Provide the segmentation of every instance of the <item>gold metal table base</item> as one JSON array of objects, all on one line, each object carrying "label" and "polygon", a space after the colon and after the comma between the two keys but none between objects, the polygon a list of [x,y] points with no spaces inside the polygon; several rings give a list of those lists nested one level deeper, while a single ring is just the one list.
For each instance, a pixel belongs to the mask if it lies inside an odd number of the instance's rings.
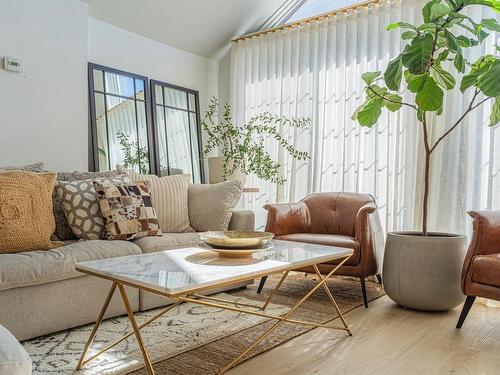
[{"label": "gold metal table base", "polygon": [[[77,365],[75,370],[80,370],[82,366],[93,360],[103,353],[117,345],[129,337],[135,334],[137,342],[142,354],[149,375],[155,374],[152,364],[141,335],[140,330],[183,302],[188,302],[262,317],[277,320],[269,329],[262,334],[249,346],[228,364],[220,370],[219,374],[223,374],[237,364],[239,360],[247,354],[282,324],[286,322],[297,324],[346,331],[350,336],[352,334],[326,282],[350,256],[341,259],[338,265],[325,276],[320,273],[317,265],[312,266],[319,278],[318,283],[298,302],[286,313],[281,316],[265,313],[266,308],[291,271],[285,271],[282,277],[265,302],[262,306],[251,305],[197,294],[189,294],[185,296],[169,296],[177,302],[165,308],[161,312],[139,325],[136,321],[123,284],[119,281],[114,280],[110,289]],[[99,328],[117,286],[133,330],[90,357],[85,359]],[[330,325],[328,323],[322,324],[300,320],[291,319],[290,315],[299,307],[320,287],[323,287],[342,323],[342,327]],[[141,287],[127,283],[126,285],[141,289]],[[155,293],[163,295],[161,292]]]}]

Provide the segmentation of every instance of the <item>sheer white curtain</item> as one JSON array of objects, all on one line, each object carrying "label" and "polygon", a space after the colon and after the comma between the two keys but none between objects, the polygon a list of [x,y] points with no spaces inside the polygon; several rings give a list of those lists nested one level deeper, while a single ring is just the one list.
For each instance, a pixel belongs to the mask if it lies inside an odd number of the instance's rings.
[{"label": "sheer white curtain", "polygon": [[[365,71],[384,70],[389,60],[400,52],[402,45],[398,31],[386,31],[387,24],[399,21],[420,22],[423,0],[395,0],[385,1],[283,31],[249,39],[233,44],[231,56],[231,102],[234,120],[241,124],[255,114],[267,111],[288,116],[306,116],[312,119],[311,127],[305,130],[279,129],[292,143],[311,154],[311,159],[305,162],[298,162],[292,159],[271,140],[267,140],[267,147],[282,165],[282,172],[288,180],[281,187],[249,176],[247,186],[260,187],[260,193],[244,195],[246,205],[256,211],[257,223],[260,228],[265,224],[266,213],[261,207],[268,202],[298,201],[310,192],[329,191],[355,191],[373,194],[376,198],[386,230],[414,229],[418,227],[421,214],[420,204],[422,192],[423,153],[419,126],[411,109],[393,113],[384,112],[375,128],[362,128],[349,118],[363,99],[363,83],[359,76]],[[488,108],[484,107],[468,118],[467,123],[446,142],[434,156],[431,225],[433,230],[466,231],[466,209],[500,207],[500,176],[500,146],[495,148],[495,129],[486,128]],[[432,122],[433,135],[438,137],[446,125],[464,109],[468,99],[453,94],[446,104],[446,113]],[[493,36],[485,48],[477,53],[495,53]],[[491,17],[490,13],[473,17]]]}]

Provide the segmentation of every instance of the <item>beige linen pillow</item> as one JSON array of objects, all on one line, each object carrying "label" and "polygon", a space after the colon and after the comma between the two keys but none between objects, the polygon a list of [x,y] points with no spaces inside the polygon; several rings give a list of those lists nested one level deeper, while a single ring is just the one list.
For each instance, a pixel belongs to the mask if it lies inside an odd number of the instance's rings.
[{"label": "beige linen pillow", "polygon": [[48,250],[59,245],[50,239],[55,229],[55,221],[52,209],[52,194],[56,178],[56,173],[38,173],[23,171],[0,172],[0,253],[12,253],[30,250]]},{"label": "beige linen pillow", "polygon": [[190,227],[188,205],[188,187],[191,180],[191,176],[187,174],[159,177],[155,175],[144,175],[124,169],[123,166],[118,165],[117,170],[121,173],[127,173],[133,182],[144,181],[148,181],[150,186],[150,191],[153,207],[156,211],[162,233],[170,233],[191,232],[194,230]]},{"label": "beige linen pillow", "polygon": [[228,181],[215,184],[189,184],[188,197],[189,215],[191,227],[198,231],[221,230],[227,230],[232,216],[232,212],[241,197],[242,191],[242,187],[240,181]]}]

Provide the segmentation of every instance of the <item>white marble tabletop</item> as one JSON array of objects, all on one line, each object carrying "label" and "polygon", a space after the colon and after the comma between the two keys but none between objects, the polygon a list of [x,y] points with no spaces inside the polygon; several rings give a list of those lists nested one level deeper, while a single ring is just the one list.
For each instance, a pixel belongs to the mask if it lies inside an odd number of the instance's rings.
[{"label": "white marble tabletop", "polygon": [[286,241],[273,240],[271,248],[258,252],[247,258],[228,258],[220,257],[214,252],[198,247],[192,247],[145,254],[104,259],[77,263],[75,267],[78,271],[113,280],[120,281],[139,288],[143,287],[170,296],[192,293],[209,287],[252,279],[277,272],[296,269],[345,257],[352,254],[352,249]]}]

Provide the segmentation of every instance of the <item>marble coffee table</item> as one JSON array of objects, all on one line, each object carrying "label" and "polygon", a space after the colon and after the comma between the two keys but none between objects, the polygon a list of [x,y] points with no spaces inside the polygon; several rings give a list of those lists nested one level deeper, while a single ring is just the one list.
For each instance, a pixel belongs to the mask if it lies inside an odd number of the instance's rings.
[{"label": "marble coffee table", "polygon": [[[112,284],[77,366],[77,370],[87,363],[132,335],[135,335],[149,373],[154,374],[152,364],[139,330],[181,303],[191,303],[250,314],[276,320],[272,326],[231,362],[221,369],[219,373],[224,373],[232,367],[245,355],[283,323],[288,322],[310,326],[344,330],[350,335],[352,334],[326,282],[334,273],[354,253],[351,249],[277,240],[272,240],[272,247],[245,258],[221,258],[215,253],[199,247],[193,247],[146,254],[83,262],[76,265],[76,270],[97,277],[109,280]],[[262,306],[250,306],[199,294],[202,291],[254,279],[274,273],[281,273],[282,277],[266,301]],[[123,337],[109,345],[91,357],[86,359],[87,352],[91,346],[116,288],[118,288],[129,318],[133,330]],[[291,271],[312,266],[318,277],[318,283],[286,313],[279,316],[266,313],[266,308]],[[339,315],[343,326],[337,326],[293,319],[290,315],[320,287],[324,289],[332,303],[333,307]],[[174,299],[176,303],[165,308],[160,313],[139,325],[135,319],[124,286],[128,286]],[[320,274],[317,264],[337,260],[339,264],[326,275]]]}]

